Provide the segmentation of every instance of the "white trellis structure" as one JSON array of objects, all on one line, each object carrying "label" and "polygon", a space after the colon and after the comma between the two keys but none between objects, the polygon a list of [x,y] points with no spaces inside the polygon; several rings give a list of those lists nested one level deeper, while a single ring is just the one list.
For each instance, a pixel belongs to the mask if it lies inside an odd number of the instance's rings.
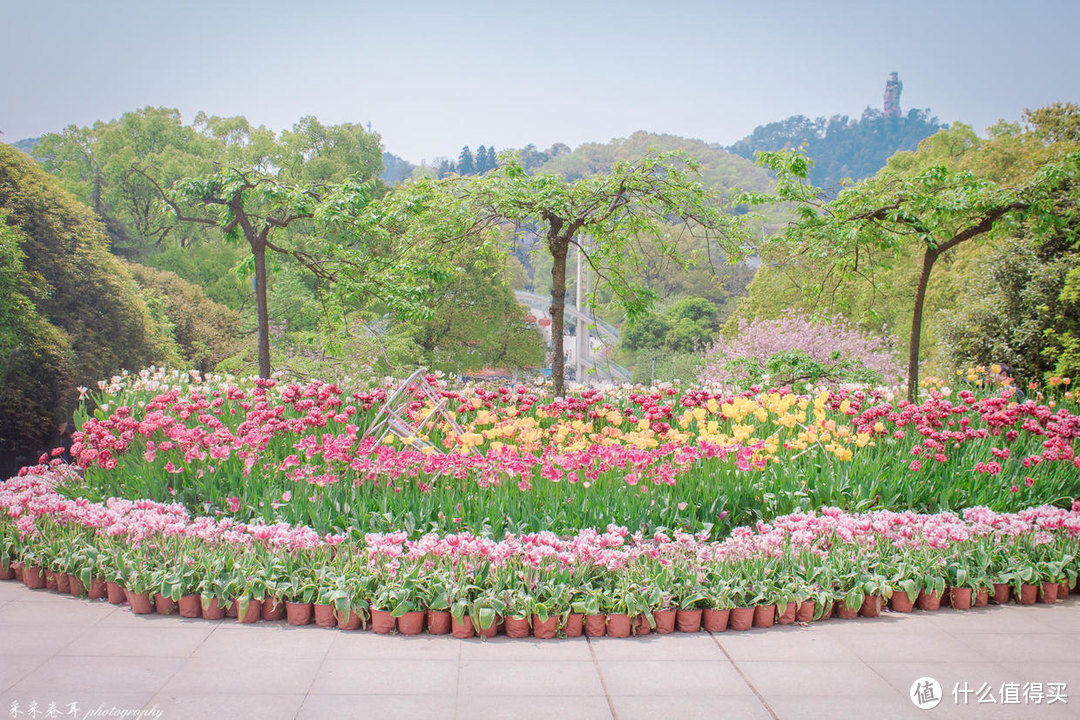
[{"label": "white trellis structure", "polygon": [[[435,391],[425,378],[426,368],[420,367],[392,392],[364,433],[363,438],[375,437],[377,443],[381,443],[391,434],[417,448],[430,448],[433,452],[444,454],[442,450],[429,441],[422,438],[425,429],[437,416],[447,422],[457,435],[463,434],[463,430],[454,417],[447,409],[449,400]],[[408,406],[417,396],[417,388],[420,395],[434,406],[418,424],[414,425],[408,414]]]}]

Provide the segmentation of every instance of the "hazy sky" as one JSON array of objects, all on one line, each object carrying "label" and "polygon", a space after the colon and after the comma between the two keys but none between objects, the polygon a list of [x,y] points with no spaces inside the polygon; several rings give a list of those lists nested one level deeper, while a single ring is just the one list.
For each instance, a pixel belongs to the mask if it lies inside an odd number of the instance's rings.
[{"label": "hazy sky", "polygon": [[0,129],[6,142],[110,118],[146,105],[177,107],[189,122],[199,110],[218,115],[244,114],[253,122],[281,130],[307,114],[329,123],[370,121],[388,150],[413,162],[456,154],[462,145],[492,144],[497,148],[604,141],[643,129],[729,144],[764,123],[796,114],[858,116],[867,104],[879,108],[887,73],[897,70],[904,85],[902,109],[929,107],[943,122],[966,121],[980,131],[1000,118],[1017,119],[1024,109],[1062,100],[1080,101],[1080,0],[935,0],[789,2],[764,0],[573,2],[334,0],[231,2],[227,0],[0,0]]}]

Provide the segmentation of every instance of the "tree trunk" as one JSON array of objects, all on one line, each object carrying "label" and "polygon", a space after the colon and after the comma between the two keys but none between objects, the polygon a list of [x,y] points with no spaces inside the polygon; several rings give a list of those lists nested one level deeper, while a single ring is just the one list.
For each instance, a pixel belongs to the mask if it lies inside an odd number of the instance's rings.
[{"label": "tree trunk", "polygon": [[255,268],[256,284],[255,290],[257,306],[258,324],[258,347],[259,375],[263,378],[269,378],[271,373],[271,367],[269,337],[269,323],[267,293],[267,277],[265,261],[265,244],[260,242],[251,242]]},{"label": "tree trunk", "polygon": [[918,367],[922,320],[925,297],[933,265],[939,255],[939,251],[929,247],[924,254],[923,264],[914,305],[911,332],[909,343],[908,374],[907,385],[907,397],[910,402],[916,402],[918,387]]},{"label": "tree trunk", "polygon": [[550,307],[553,356],[552,361],[552,374],[555,396],[560,397],[565,396],[564,327],[564,319],[566,284],[566,266],[568,251],[568,242],[559,240],[551,240],[548,245],[553,257],[552,276],[552,302]]}]

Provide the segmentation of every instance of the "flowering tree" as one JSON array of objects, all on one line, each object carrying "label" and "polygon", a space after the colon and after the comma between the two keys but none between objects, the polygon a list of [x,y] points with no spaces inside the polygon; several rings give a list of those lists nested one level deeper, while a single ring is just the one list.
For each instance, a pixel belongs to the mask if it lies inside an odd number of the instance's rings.
[{"label": "flowering tree", "polygon": [[[824,376],[836,378],[857,369],[868,370],[887,382],[898,382],[903,376],[903,371],[892,350],[895,338],[877,336],[862,331],[839,316],[818,321],[798,311],[790,311],[777,319],[740,320],[737,335],[729,340],[721,337],[706,350],[707,363],[702,373],[702,379],[709,383],[723,383],[740,376],[746,377],[751,364],[763,369],[774,359],[780,357],[795,358],[791,353],[799,353],[815,363]],[[816,379],[809,377],[797,377],[793,374],[784,380]]]}]

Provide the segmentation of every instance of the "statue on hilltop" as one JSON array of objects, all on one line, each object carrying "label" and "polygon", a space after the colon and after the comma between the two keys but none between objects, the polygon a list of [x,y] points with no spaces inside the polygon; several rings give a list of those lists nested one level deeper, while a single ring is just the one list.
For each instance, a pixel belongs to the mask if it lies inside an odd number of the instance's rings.
[{"label": "statue on hilltop", "polygon": [[897,72],[892,72],[886,84],[883,96],[883,111],[885,117],[901,117],[900,98],[903,86],[903,82],[899,81]]}]

